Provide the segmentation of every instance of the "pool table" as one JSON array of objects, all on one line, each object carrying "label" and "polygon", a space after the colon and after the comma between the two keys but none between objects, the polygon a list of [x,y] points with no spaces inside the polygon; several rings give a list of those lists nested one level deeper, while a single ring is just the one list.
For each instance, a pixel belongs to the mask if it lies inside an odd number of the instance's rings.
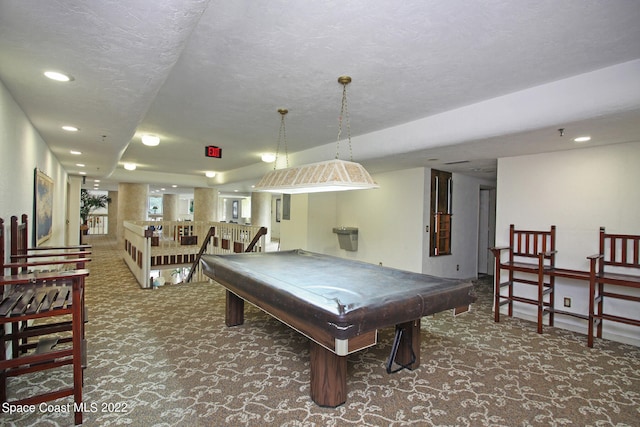
[{"label": "pool table", "polygon": [[420,363],[420,321],[421,317],[447,310],[468,306],[476,300],[470,280],[449,279],[405,271],[298,249],[289,251],[202,256],[201,264],[204,274],[227,289],[225,322],[228,327],[244,323],[244,300],[249,302],[301,333],[310,339],[310,373],[311,399],[320,406],[335,407],[346,402],[347,355],[376,344],[378,329],[396,326],[397,350],[393,357],[393,362],[410,369],[416,369]]}]

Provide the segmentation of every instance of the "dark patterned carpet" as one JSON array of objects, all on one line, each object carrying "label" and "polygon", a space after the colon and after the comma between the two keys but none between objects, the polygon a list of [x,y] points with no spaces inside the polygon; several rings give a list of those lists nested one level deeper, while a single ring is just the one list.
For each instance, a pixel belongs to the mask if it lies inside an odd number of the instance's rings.
[{"label": "dark patterned carpet", "polygon": [[[244,325],[228,329],[224,324],[224,288],[210,283],[167,285],[156,290],[141,290],[129,272],[112,240],[97,236],[88,238],[94,246],[87,291],[89,366],[85,372],[84,400],[97,411],[84,413],[85,426],[406,426],[638,426],[640,418],[640,348],[599,339],[593,349],[586,348],[586,336],[549,327],[542,336],[536,333],[534,323],[508,318],[497,324],[492,321],[490,280],[480,280],[476,286],[479,299],[470,312],[455,318],[448,312],[422,319],[421,368],[388,375],[383,367],[391,345],[393,330],[382,330],[378,346],[349,356],[347,404],[335,409],[320,408],[309,399],[309,356],[307,339],[256,309],[248,305]],[[33,414],[0,414],[0,424],[14,426],[72,426],[73,414],[37,411]],[[70,371],[62,369],[47,376],[37,374],[9,379],[9,398],[28,395],[32,389],[71,381]],[[51,403],[59,405],[73,402],[70,398]]]}]

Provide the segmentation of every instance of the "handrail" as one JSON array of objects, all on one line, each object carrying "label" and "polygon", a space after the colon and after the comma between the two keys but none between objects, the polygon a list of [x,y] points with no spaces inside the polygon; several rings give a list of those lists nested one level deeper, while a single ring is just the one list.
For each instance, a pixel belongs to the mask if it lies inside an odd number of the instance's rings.
[{"label": "handrail", "polygon": [[209,244],[211,239],[215,234],[215,226],[210,227],[210,228],[194,261],[187,277],[185,280],[186,284],[190,282],[196,269],[199,264],[201,256],[206,250]]},{"label": "handrail", "polygon": [[261,227],[256,234],[253,239],[247,247],[244,252],[253,252],[253,250],[255,246],[258,242],[261,237],[266,235],[268,231],[266,227]]},{"label": "handrail", "polygon": [[[190,282],[195,272],[199,265],[202,254],[205,252],[209,244],[210,244],[211,238],[215,236],[215,231],[216,229],[213,225],[209,230],[196,257],[194,261],[187,277],[185,280],[186,283]],[[261,237],[266,235],[268,231],[266,227],[261,227],[251,241],[245,250],[244,253],[252,252]]]},{"label": "handrail", "polygon": [[[123,257],[142,288],[153,288],[155,283],[150,279],[151,269],[160,270],[171,268],[185,268],[185,276],[192,282],[201,280],[202,270],[198,268],[201,255],[205,253],[215,254],[234,253],[245,251],[264,251],[266,247],[266,229],[256,226],[209,221],[125,221]],[[190,271],[186,270],[193,265]]]}]

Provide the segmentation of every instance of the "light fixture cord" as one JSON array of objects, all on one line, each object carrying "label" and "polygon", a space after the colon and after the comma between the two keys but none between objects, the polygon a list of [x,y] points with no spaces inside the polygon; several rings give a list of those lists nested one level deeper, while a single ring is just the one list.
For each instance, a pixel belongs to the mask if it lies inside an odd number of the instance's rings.
[{"label": "light fixture cord", "polygon": [[339,154],[340,150],[339,146],[343,123],[343,118],[346,119],[346,125],[347,131],[350,161],[353,161],[351,140],[350,123],[348,108],[347,99],[347,90],[346,88],[348,83],[343,83],[343,92],[342,99],[341,112],[339,118],[339,127],[337,139],[337,149],[335,158],[339,160]]},{"label": "light fixture cord", "polygon": [[286,163],[286,168],[290,167],[289,166],[288,157],[288,151],[286,139],[286,135],[285,116],[287,114],[287,110],[278,110],[281,115],[281,120],[279,132],[278,141],[275,157],[274,166],[274,170],[276,170],[278,162],[278,157],[281,141],[285,142],[284,143],[284,147]]}]

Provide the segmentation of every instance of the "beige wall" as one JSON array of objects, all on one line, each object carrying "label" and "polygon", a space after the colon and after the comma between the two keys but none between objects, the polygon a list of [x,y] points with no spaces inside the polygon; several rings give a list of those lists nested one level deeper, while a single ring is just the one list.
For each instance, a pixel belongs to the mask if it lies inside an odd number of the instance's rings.
[{"label": "beige wall", "polygon": [[[12,214],[20,217],[23,213],[28,215],[30,221],[33,225],[34,175],[34,169],[38,168],[54,181],[52,216],[52,237],[42,245],[63,245],[68,243],[66,230],[68,190],[68,175],[17,104],[0,80],[0,154],[0,212],[0,216],[8,226]],[[32,240],[33,227],[29,227],[29,240]],[[79,210],[79,195],[77,205],[69,208]],[[7,253],[9,253],[9,239],[6,239]],[[79,221],[77,225],[79,237]]]},{"label": "beige wall", "polygon": [[[599,227],[605,226],[608,231],[629,234],[640,234],[640,168],[638,164],[640,157],[640,142],[500,159],[498,165],[498,184],[496,218],[496,246],[508,244],[509,224],[532,229],[549,229],[551,225],[556,225],[557,266],[584,270],[588,269],[587,256],[597,253],[599,248],[598,235]],[[556,297],[560,302],[566,296],[572,299],[572,309],[584,313],[588,311],[588,284],[584,282],[556,279]],[[604,321],[605,335],[612,339],[640,345],[640,337],[637,327]],[[607,310],[629,317],[637,317],[638,305],[609,299],[607,303]],[[556,316],[555,325],[582,332],[586,332],[586,322],[566,316]],[[518,305],[516,311],[518,316],[532,318],[531,306]]]},{"label": "beige wall", "polygon": [[[291,221],[281,221],[281,249],[303,248],[308,250],[376,264],[444,277],[473,278],[477,276],[479,198],[480,187],[487,182],[473,178],[454,175],[454,196],[453,255],[429,258],[428,243],[429,236],[425,228],[428,223],[430,170],[422,167],[374,175],[381,188],[372,190],[292,195]],[[349,251],[340,249],[337,236],[333,231],[334,226],[358,227],[358,251]]]}]

